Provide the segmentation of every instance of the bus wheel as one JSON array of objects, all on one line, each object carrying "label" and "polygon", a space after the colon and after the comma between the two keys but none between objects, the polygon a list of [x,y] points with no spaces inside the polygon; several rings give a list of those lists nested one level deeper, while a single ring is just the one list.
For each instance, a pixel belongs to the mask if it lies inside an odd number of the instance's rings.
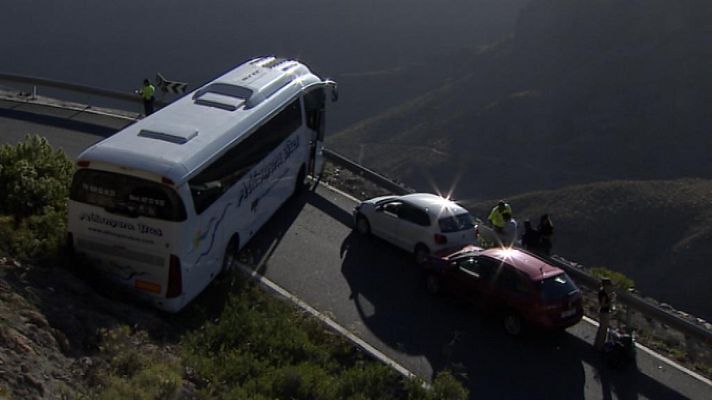
[{"label": "bus wheel", "polygon": [[295,182],[295,186],[294,188],[293,195],[297,195],[301,193],[305,190],[306,186],[306,175],[305,168],[306,167],[302,166],[299,171]]},{"label": "bus wheel", "polygon": [[228,273],[234,271],[236,267],[238,260],[239,243],[239,239],[237,235],[234,235],[231,239],[225,251],[223,259],[222,268],[221,273]]}]

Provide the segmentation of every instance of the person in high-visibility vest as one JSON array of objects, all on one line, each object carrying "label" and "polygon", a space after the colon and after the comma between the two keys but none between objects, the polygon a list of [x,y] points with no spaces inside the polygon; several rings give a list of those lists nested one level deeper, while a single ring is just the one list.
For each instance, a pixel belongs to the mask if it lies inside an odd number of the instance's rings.
[{"label": "person in high-visibility vest", "polygon": [[148,79],[144,79],[143,83],[143,87],[136,92],[142,96],[144,108],[144,112],[146,116],[151,115],[154,111],[154,107],[155,97],[154,99],[155,88]]},{"label": "person in high-visibility vest", "polygon": [[492,209],[488,217],[488,219],[492,225],[498,233],[502,233],[503,229],[505,226],[506,222],[503,214],[508,213],[511,217],[512,213],[512,210],[510,205],[501,199],[496,206]]}]

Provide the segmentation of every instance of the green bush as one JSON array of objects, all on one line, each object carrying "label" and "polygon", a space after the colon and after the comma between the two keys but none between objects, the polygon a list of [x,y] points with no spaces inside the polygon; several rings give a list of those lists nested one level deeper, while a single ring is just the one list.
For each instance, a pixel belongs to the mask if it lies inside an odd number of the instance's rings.
[{"label": "green bush", "polygon": [[13,257],[21,259],[48,259],[56,256],[63,241],[66,227],[66,202],[73,169],[73,164],[61,150],[53,150],[46,139],[36,136],[27,136],[26,140],[14,146],[0,145],[0,223],[0,251]]},{"label": "green bush", "polygon": [[42,261],[55,259],[64,243],[66,224],[65,212],[49,208],[44,214],[28,216],[18,222],[14,216],[6,216],[0,215],[0,252],[18,259],[26,260],[30,259]]},{"label": "green bush", "polygon": [[456,378],[448,371],[443,371],[438,373],[433,383],[432,400],[464,400],[468,398],[469,394],[468,390],[464,388]]},{"label": "green bush", "polygon": [[109,400],[130,399],[151,400],[176,398],[182,385],[182,368],[179,362],[157,352],[157,347],[148,345],[149,341],[147,334],[143,332],[132,333],[126,325],[112,330],[101,330],[102,342],[100,346],[101,355],[107,362],[107,370],[98,377],[99,393],[92,397]]},{"label": "green bush", "polygon": [[438,377],[434,391],[423,390],[421,381],[407,380],[385,365],[365,357],[347,342],[326,330],[322,325],[285,303],[271,298],[256,287],[247,285],[229,298],[223,311],[218,318],[187,334],[182,339],[183,361],[199,378],[198,390],[202,396],[210,398],[239,399],[313,399],[317,400],[406,399],[412,400],[459,399],[461,394],[466,392],[453,377]]},{"label": "green bush", "polygon": [[65,210],[69,186],[74,168],[72,162],[62,150],[54,150],[45,138],[35,135],[28,135],[23,142],[13,145],[0,145],[0,192],[4,194],[0,199],[0,213],[15,216],[19,220],[32,215],[39,215],[45,213],[48,208],[60,211]]},{"label": "green bush", "polygon": [[601,278],[605,277],[610,279],[615,286],[624,290],[627,290],[635,287],[634,281],[630,278],[623,274],[609,269],[604,267],[596,267],[591,269],[591,273],[596,277]]}]

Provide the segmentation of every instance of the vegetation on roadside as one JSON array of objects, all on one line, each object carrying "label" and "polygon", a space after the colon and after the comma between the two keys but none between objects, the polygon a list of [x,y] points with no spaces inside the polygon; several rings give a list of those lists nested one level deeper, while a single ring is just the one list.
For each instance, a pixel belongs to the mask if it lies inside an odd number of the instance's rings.
[{"label": "vegetation on roadside", "polygon": [[54,150],[45,138],[35,135],[28,135],[23,142],[14,145],[0,145],[0,227],[0,252],[18,259],[46,260],[59,252],[64,239],[66,206],[70,182],[74,168],[72,162],[62,150]]},{"label": "vegetation on roadside", "polygon": [[600,278],[609,278],[613,284],[615,286],[623,290],[627,290],[632,289],[636,286],[633,280],[624,274],[609,269],[605,267],[593,267],[590,272],[594,276]]},{"label": "vegetation on roadside", "polygon": [[447,371],[441,372],[434,381],[430,390],[426,389],[422,381],[403,377],[385,365],[371,359],[336,334],[326,329],[318,322],[286,303],[268,295],[255,285],[240,280],[235,294],[229,296],[220,316],[184,333],[179,344],[167,349],[153,344],[144,331],[133,332],[126,326],[102,331],[98,365],[87,377],[88,389],[84,396],[103,400],[136,399],[208,398],[237,399],[352,399],[465,400],[468,396],[467,390]]},{"label": "vegetation on roadside", "polygon": [[466,399],[468,393],[447,372],[434,382],[435,390],[429,391],[423,389],[421,382],[407,380],[383,364],[375,362],[357,350],[341,337],[327,330],[318,322],[286,303],[269,296],[253,285],[241,283],[236,294],[230,296],[220,317],[185,335],[181,343],[184,363],[199,377],[198,392],[205,397],[222,396],[227,399],[272,399],[276,398],[317,399]]}]

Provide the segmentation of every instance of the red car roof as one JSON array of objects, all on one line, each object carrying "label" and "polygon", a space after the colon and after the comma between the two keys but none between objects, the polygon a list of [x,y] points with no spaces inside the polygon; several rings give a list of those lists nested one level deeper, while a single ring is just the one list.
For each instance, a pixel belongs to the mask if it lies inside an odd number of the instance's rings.
[{"label": "red car roof", "polygon": [[518,270],[528,275],[531,280],[538,280],[559,274],[564,271],[559,268],[554,266],[535,256],[515,248],[491,248],[480,252],[482,254],[509,264]]}]

